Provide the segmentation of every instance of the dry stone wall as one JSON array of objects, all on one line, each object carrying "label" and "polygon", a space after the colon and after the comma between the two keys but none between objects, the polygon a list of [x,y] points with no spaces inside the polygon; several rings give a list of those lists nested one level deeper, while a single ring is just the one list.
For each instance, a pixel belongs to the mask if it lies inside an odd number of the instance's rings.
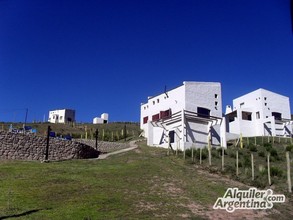
[{"label": "dry stone wall", "polygon": [[[29,134],[9,133],[11,132],[0,131],[0,159],[3,160],[44,160],[45,156],[47,140],[45,137]],[[48,159],[51,160],[77,159],[94,158],[99,157],[99,151],[97,151],[93,148],[87,145],[80,143],[65,140],[61,140],[53,138],[50,138],[49,145],[49,155]]]}]

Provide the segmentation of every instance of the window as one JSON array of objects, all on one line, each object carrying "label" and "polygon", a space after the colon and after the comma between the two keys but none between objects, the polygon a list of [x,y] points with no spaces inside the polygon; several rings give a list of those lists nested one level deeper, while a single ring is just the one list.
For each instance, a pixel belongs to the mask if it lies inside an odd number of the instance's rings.
[{"label": "window", "polygon": [[155,105],[155,101],[153,101],[153,105]]},{"label": "window", "polygon": [[215,106],[218,106],[218,102],[216,100],[215,102]]},{"label": "window", "polygon": [[159,99],[157,99],[157,103],[159,103]]},{"label": "window", "polygon": [[246,120],[251,121],[252,119],[252,113],[251,112],[247,112],[243,111],[242,114],[242,120]]},{"label": "window", "polygon": [[260,112],[256,112],[256,119],[260,119]]},{"label": "window", "polygon": [[243,102],[241,103],[240,104],[240,108],[242,108],[243,107],[245,103]]},{"label": "window", "polygon": [[143,124],[146,124],[148,121],[148,116],[147,116],[143,118]]},{"label": "window", "polygon": [[215,99],[218,99],[218,94],[215,94]]},{"label": "window", "polygon": [[169,109],[165,111],[160,111],[160,119],[166,119],[171,117],[171,109]]},{"label": "window", "polygon": [[199,117],[209,118],[210,116],[210,110],[206,108],[200,107],[199,108],[198,106],[197,111]]},{"label": "window", "polygon": [[265,103],[265,106],[267,106],[267,103]]},{"label": "window", "polygon": [[267,97],[264,97],[264,100],[267,100]]},{"label": "window", "polygon": [[156,114],[152,116],[152,121],[156,121],[160,119],[160,114]]},{"label": "window", "polygon": [[274,120],[281,120],[282,118],[282,114],[278,112],[272,112],[272,116],[276,119]]}]

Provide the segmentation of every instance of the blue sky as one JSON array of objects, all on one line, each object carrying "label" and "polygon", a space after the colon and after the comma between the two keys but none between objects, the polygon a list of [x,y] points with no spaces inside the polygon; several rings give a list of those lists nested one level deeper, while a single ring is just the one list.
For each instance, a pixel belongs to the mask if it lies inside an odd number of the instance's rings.
[{"label": "blue sky", "polygon": [[111,121],[139,121],[140,103],[146,101],[148,96],[155,95],[164,91],[165,85],[170,89],[180,85],[185,81],[210,81],[222,83],[223,105],[232,104],[233,99],[259,88],[267,89],[288,96],[293,99],[292,79],[293,67],[293,38],[291,26],[289,0],[172,0],[108,1],[90,0],[86,1],[38,0],[0,0],[0,121],[23,121],[26,107],[29,111],[28,121],[37,120],[42,121],[44,116],[48,117],[48,111],[60,108],[75,108],[78,122],[91,122],[92,118],[108,111]]}]

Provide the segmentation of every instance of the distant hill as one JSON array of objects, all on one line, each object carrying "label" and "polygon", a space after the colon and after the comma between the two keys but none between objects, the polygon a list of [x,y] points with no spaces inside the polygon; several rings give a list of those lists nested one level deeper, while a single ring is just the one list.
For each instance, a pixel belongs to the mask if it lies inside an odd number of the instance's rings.
[{"label": "distant hill", "polygon": [[[120,140],[124,138],[124,129],[126,125],[126,133],[128,138],[130,137],[134,138],[139,136],[141,132],[140,127],[138,123],[126,122],[114,122],[116,123],[102,124],[92,124],[88,123],[78,124],[79,123],[73,124],[63,124],[41,123],[28,123],[25,125],[37,130],[37,135],[46,136],[49,125],[53,133],[54,131],[57,136],[62,136],[69,135],[75,138],[84,138],[87,136],[88,139],[94,139],[96,130],[98,129],[98,134],[99,140],[112,141],[116,141]],[[1,123],[0,128],[1,129],[8,131],[11,124],[14,129],[22,130],[23,126],[23,123]]]}]

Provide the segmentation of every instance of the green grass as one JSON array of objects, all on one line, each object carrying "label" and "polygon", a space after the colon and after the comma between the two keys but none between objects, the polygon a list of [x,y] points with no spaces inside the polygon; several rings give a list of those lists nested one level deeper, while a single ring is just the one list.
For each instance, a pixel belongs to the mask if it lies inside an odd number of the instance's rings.
[{"label": "green grass", "polygon": [[183,214],[193,215],[187,206],[190,202],[196,199],[202,205],[212,204],[216,198],[224,193],[225,187],[202,178],[198,178],[197,174],[184,164],[183,160],[173,157],[166,157],[166,150],[144,147],[139,147],[139,153],[134,151],[112,157],[107,160],[77,160],[47,163],[16,161],[1,161],[0,166],[0,217],[9,216],[25,213],[32,210],[38,210],[27,215],[23,215],[20,219],[110,219],[156,218],[165,217],[173,219]]},{"label": "green grass", "polygon": [[[146,147],[144,143],[136,150],[113,156],[106,160],[76,160],[46,163],[18,161],[0,161],[0,219],[18,214],[19,219],[139,219],[207,219],[206,212],[210,212],[214,203],[219,196],[223,196],[227,188],[235,186],[226,179],[219,176],[211,178],[206,174],[206,170],[196,166],[188,160],[172,155],[168,157],[166,149]],[[292,202],[280,207],[283,217],[289,215]]]}]

